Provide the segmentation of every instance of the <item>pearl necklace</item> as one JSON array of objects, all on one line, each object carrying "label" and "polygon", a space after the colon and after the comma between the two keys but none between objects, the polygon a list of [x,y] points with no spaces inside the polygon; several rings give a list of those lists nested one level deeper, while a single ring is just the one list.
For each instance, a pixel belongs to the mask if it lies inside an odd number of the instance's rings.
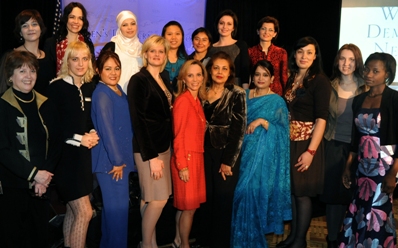
[{"label": "pearl necklace", "polygon": [[[253,93],[253,98],[257,97],[256,96],[256,94],[257,88],[256,88]],[[270,87],[269,86],[267,93],[263,95],[268,95],[269,94],[271,90],[270,91]]]}]

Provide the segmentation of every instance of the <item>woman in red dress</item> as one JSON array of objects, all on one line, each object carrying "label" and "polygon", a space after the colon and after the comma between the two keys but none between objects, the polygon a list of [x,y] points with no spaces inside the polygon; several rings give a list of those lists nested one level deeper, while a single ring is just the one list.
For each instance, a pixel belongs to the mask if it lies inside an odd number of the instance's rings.
[{"label": "woman in red dress", "polygon": [[205,84],[207,77],[206,71],[201,62],[194,60],[188,60],[182,67],[179,74],[177,83],[178,87],[177,97],[173,107],[173,114],[174,150],[171,169],[173,182],[174,198],[174,205],[178,210],[176,216],[176,236],[172,245],[174,247],[189,248],[189,236],[195,211],[199,208],[200,204],[206,201],[206,193],[204,163],[204,140],[206,121],[200,100],[205,98]]}]

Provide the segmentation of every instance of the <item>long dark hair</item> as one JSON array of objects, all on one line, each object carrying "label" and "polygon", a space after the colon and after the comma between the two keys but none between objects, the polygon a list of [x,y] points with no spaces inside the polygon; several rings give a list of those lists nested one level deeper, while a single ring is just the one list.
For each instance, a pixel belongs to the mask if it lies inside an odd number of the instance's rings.
[{"label": "long dark hair", "polygon": [[69,15],[75,7],[81,9],[83,16],[83,24],[82,28],[79,33],[83,36],[86,43],[91,43],[90,32],[88,31],[89,23],[88,19],[87,18],[87,12],[85,8],[81,3],[77,2],[72,2],[65,6],[65,7],[63,11],[63,15],[61,17],[60,26],[55,35],[57,43],[65,39],[68,33],[67,26]]},{"label": "long dark hair", "polygon": [[169,26],[177,26],[181,30],[182,36],[182,42],[180,46],[178,47],[177,54],[178,57],[186,59],[188,58],[188,55],[185,48],[184,40],[185,38],[184,31],[180,23],[176,21],[172,20],[173,21],[170,21],[163,27],[162,32],[162,37],[166,37],[165,36],[166,31]]},{"label": "long dark hair", "polygon": [[320,74],[324,74],[323,70],[321,53],[320,48],[318,42],[312,37],[308,36],[300,39],[296,42],[290,55],[289,60],[289,64],[288,64],[290,72],[291,73],[287,83],[286,89],[289,89],[293,82],[295,77],[299,70],[299,68],[297,65],[295,57],[296,51],[308,45],[314,45],[316,57],[312,64],[308,69],[306,74],[303,80],[303,84],[306,89],[308,86],[308,81],[313,78],[317,75]]},{"label": "long dark hair", "polygon": [[354,76],[357,78],[362,78],[363,80],[363,60],[361,52],[359,48],[354,44],[349,43],[351,44],[346,44],[344,45],[339,49],[334,61],[333,67],[333,71],[331,79],[332,80],[336,78],[340,78],[341,76],[341,72],[339,69],[339,61],[341,54],[342,50],[349,50],[354,53],[355,61],[355,67]]}]

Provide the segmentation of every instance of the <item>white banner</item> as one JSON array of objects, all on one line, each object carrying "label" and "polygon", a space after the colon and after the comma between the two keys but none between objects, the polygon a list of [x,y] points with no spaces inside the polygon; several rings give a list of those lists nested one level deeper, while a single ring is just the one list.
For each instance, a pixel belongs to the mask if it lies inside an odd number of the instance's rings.
[{"label": "white banner", "polygon": [[[341,14],[340,39],[340,47],[347,43],[352,43],[358,46],[361,50],[364,62],[370,54],[377,52],[382,52],[391,54],[398,62],[398,1],[395,0],[395,5],[383,5],[383,1],[373,1],[374,5],[370,5],[365,1],[355,1],[353,4],[351,0],[349,7],[344,7],[344,0]],[[398,81],[398,75],[394,79],[395,85]],[[355,3],[356,7],[351,6]]]},{"label": "white banner", "polygon": [[[205,10],[205,0],[102,0],[82,0],[81,2],[88,12],[89,30],[92,33],[91,38],[96,48],[96,56],[101,49],[115,34],[117,29],[116,18],[117,14],[123,10],[130,10],[137,16],[138,30],[138,36],[142,44],[148,36],[154,34],[161,35],[162,28],[168,22],[172,20],[178,21],[183,27],[185,35],[184,41],[188,54],[193,51],[191,39],[191,34],[196,28],[204,26]],[[63,8],[73,0],[63,0]]]}]

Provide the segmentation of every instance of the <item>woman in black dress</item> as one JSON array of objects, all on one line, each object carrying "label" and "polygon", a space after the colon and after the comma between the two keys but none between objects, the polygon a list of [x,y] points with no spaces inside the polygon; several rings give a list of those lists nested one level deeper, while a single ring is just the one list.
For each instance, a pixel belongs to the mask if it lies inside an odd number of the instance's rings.
[{"label": "woman in black dress", "polygon": [[290,156],[291,178],[292,206],[292,216],[291,231],[287,239],[276,246],[280,247],[299,248],[306,247],[306,235],[311,221],[312,209],[312,205],[311,198],[323,193],[324,163],[324,154],[322,140],[328,116],[329,100],[331,92],[331,86],[327,77],[323,74],[322,65],[322,60],[319,46],[316,40],[311,37],[304,37],[297,41],[289,59],[289,63],[291,75],[288,80],[286,91],[284,97],[288,105],[290,117]]},{"label": "woman in black dress", "polygon": [[90,115],[91,111],[91,97],[96,84],[90,82],[94,75],[94,71],[91,62],[91,54],[88,46],[84,42],[78,41],[70,43],[66,49],[62,67],[60,73],[60,77],[50,83],[48,95],[50,99],[56,103],[61,120],[60,125],[63,131],[62,137],[64,141],[62,155],[55,175],[56,186],[61,198],[66,204],[66,212],[64,222],[64,241],[65,247],[84,247],[88,225],[92,215],[92,210],[88,195],[90,194],[93,188],[91,161],[91,148],[98,143],[98,136],[93,127]]},{"label": "woman in black dress", "polygon": [[[4,54],[1,60],[0,65],[0,71],[4,71],[5,60],[8,54],[13,50],[22,51],[26,51],[30,52],[35,55],[38,60],[40,70],[37,71],[37,77],[34,89],[41,94],[45,96],[47,95],[47,88],[50,81],[54,78],[47,68],[51,65],[51,61],[44,51],[40,50],[39,47],[40,39],[44,34],[46,30],[43,20],[40,14],[37,10],[29,9],[21,11],[16,17],[15,20],[14,34],[18,39],[21,45]],[[7,89],[6,85],[8,80],[5,73],[1,73],[0,76],[0,93],[2,93]]]}]

